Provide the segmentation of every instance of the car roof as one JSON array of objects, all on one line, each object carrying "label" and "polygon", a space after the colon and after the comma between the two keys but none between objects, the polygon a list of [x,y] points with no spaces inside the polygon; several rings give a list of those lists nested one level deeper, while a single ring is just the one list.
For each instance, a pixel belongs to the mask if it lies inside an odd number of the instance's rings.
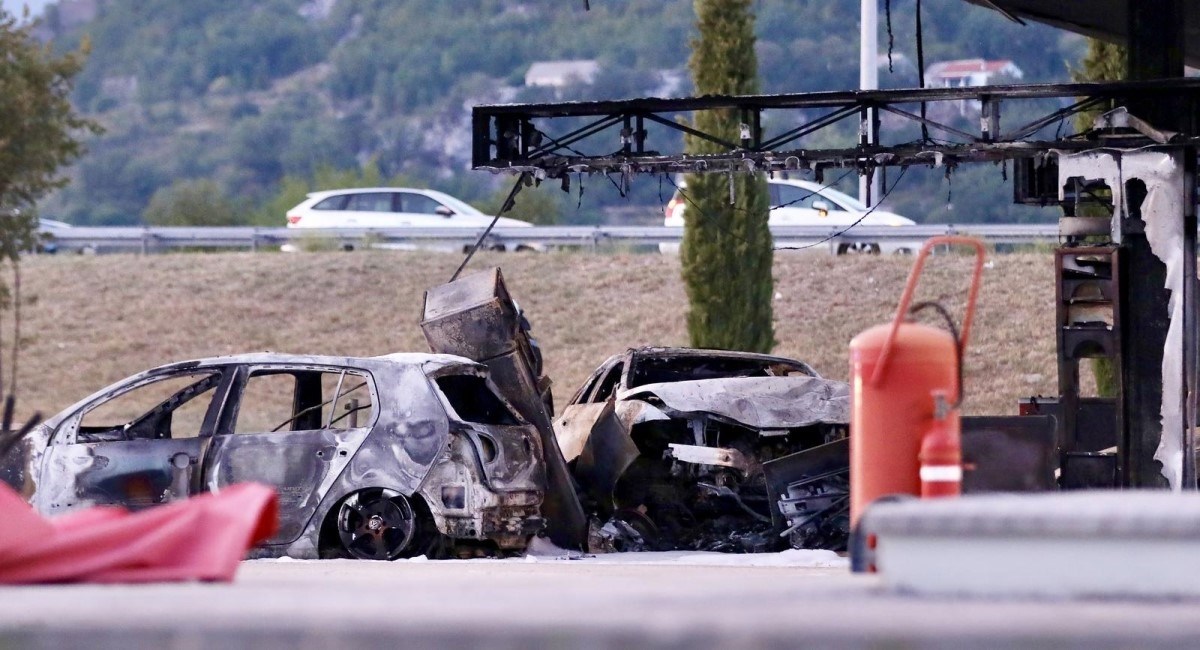
[{"label": "car roof", "polygon": [[789,185],[812,191],[823,191],[831,189],[829,186],[816,182],[800,179],[768,178],[768,184],[785,185]]},{"label": "car roof", "polygon": [[388,191],[425,191],[418,188],[390,187],[351,187],[349,188],[339,188],[315,191],[308,194],[310,196],[331,194],[354,193],[362,193]]},{"label": "car roof", "polygon": [[[467,358],[453,355],[420,353],[399,353],[370,357],[356,357],[259,352],[203,358],[172,363],[145,370],[116,383],[126,384],[174,371],[215,368],[232,365],[284,364],[298,366],[326,366],[359,368],[371,371],[384,371],[388,366],[415,368],[428,377],[447,367],[470,367],[479,374],[486,367]],[[55,428],[85,405],[103,395],[115,384],[111,384],[78,401],[44,422],[43,426]]]},{"label": "car roof", "polygon": [[802,367],[814,377],[821,378],[821,374],[809,364],[797,359],[759,353],[699,348],[659,346],[644,346],[636,348],[629,348],[623,353],[612,355],[599,364],[570,399],[570,403],[575,403],[581,396],[582,392],[602,369],[610,368],[618,362],[625,363],[635,359],[679,357],[741,359],[792,364]]},{"label": "car roof", "polygon": [[815,371],[810,365],[803,361],[792,358],[766,354],[714,349],[660,346],[645,346],[636,348],[629,348],[623,353],[612,355],[604,360],[596,369],[608,366],[617,361],[635,357],[642,359],[649,357],[658,358],[687,357],[730,358],[788,363],[801,365]]},{"label": "car roof", "polygon": [[447,204],[453,209],[470,214],[484,214],[475,207],[458,198],[436,190],[420,188],[402,187],[368,187],[364,188],[348,188],[316,191],[306,194],[306,199],[314,202],[333,196],[352,194],[395,192],[411,193],[424,195],[437,200],[443,204]]},{"label": "car roof", "polygon": [[398,187],[364,187],[362,188],[349,188],[315,191],[307,194],[307,198],[323,198],[329,196],[348,194],[376,193],[385,192],[402,192],[432,195],[444,195],[443,193],[432,190],[420,188]]},{"label": "car roof", "polygon": [[725,350],[684,347],[669,347],[647,346],[648,347],[630,348],[625,354],[643,358],[648,357],[708,357],[735,358],[755,360],[774,361],[807,365],[802,361],[796,359],[767,354]]},{"label": "car roof", "polygon": [[323,366],[354,366],[363,367],[395,365],[420,367],[424,372],[432,372],[448,366],[463,365],[477,367],[481,365],[464,357],[442,354],[418,353],[394,353],[380,356],[364,357],[294,354],[267,352],[259,352],[202,358],[168,364],[148,370],[150,372],[184,368],[202,368],[226,365],[283,364]]}]

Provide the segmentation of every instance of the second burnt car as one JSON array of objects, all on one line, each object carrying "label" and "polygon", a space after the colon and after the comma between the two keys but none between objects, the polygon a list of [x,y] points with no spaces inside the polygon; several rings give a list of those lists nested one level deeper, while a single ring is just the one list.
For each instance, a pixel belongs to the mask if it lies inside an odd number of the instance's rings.
[{"label": "second burnt car", "polygon": [[[798,454],[846,444],[849,419],[849,386],[844,382],[827,380],[802,361],[767,355],[684,348],[637,348],[609,358],[587,380],[554,421],[556,438],[577,482],[593,520],[590,546],[597,550],[661,550],[680,549],[746,552],[777,551],[788,546],[837,548],[844,545],[848,524],[845,514],[845,475],[808,476],[806,461],[799,473],[792,471]],[[772,467],[787,467],[792,474],[772,472]]]},{"label": "second burnt car", "polygon": [[212,358],[167,365],[135,375],[93,394],[41,424],[19,440],[0,441],[0,478],[18,490],[40,512],[50,516],[100,504],[140,509],[251,480],[274,487],[279,497],[279,531],[254,555],[303,558],[344,557],[387,560],[405,556],[521,552],[540,527],[545,478],[539,433],[499,394],[482,365],[451,355],[399,354],[368,358],[307,356],[265,353]]}]

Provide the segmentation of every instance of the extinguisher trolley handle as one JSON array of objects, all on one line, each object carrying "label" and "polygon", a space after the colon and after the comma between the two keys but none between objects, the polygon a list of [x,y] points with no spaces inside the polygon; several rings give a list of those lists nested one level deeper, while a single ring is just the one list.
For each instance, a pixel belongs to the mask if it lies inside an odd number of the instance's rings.
[{"label": "extinguisher trolley handle", "polygon": [[955,235],[947,235],[930,238],[924,243],[918,254],[909,276],[896,313],[882,348],[873,374],[870,381],[871,385],[878,385],[884,375],[897,332],[909,309],[916,286],[927,258],[935,246],[956,244],[974,247],[976,253],[974,270],[958,343],[958,352],[960,359],[965,352],[972,323],[982,274],[985,252],[985,245],[980,239]]}]

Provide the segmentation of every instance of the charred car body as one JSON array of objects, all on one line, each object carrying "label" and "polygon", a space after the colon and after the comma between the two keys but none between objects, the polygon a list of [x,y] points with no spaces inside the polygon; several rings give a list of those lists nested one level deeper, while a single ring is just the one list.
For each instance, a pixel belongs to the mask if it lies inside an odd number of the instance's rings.
[{"label": "charred car body", "polygon": [[495,389],[483,365],[450,355],[400,354],[369,358],[284,355],[267,353],[214,358],[162,366],[123,380],[75,404],[7,446],[10,451],[0,457],[0,478],[22,493],[37,510],[50,516],[89,506],[110,504],[139,509],[250,480],[273,486],[279,494],[280,524],[277,535],[256,551],[258,556],[393,558],[410,555],[475,553],[482,549],[520,552],[543,524],[540,512],[545,482],[540,436]]},{"label": "charred car body", "polygon": [[845,446],[849,419],[849,387],[846,383],[823,379],[808,364],[785,358],[754,354],[680,348],[640,348],[609,358],[582,386],[554,422],[556,437],[594,519],[589,542],[593,549],[634,550],[686,549],[749,552],[778,550],[785,546],[843,548],[847,531],[844,467],[828,472],[796,457],[813,458],[812,451]]}]

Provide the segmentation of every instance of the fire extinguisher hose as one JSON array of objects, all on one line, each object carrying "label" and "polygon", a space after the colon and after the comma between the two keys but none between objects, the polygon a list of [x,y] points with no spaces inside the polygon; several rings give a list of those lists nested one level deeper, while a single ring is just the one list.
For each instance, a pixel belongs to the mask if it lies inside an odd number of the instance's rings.
[{"label": "fire extinguisher hose", "polygon": [[963,363],[963,349],[958,329],[951,314],[942,304],[934,301],[925,301],[913,305],[909,311],[909,315],[915,315],[924,310],[929,309],[936,311],[943,319],[953,339],[956,353],[957,386],[956,391],[957,396],[954,403],[950,405],[950,409],[957,409],[962,405],[964,398]]},{"label": "fire extinguisher hose", "polygon": [[925,242],[918,254],[887,336],[882,347],[874,370],[869,381],[874,385],[878,385],[886,372],[892,348],[901,322],[912,313],[909,309],[915,289],[926,259],[930,254],[934,246],[956,244],[969,246],[975,249],[975,261],[961,330],[953,330],[958,350],[959,365],[961,370],[961,360],[971,327],[983,269],[985,252],[984,243],[980,239],[956,235],[946,235],[931,238]]}]

